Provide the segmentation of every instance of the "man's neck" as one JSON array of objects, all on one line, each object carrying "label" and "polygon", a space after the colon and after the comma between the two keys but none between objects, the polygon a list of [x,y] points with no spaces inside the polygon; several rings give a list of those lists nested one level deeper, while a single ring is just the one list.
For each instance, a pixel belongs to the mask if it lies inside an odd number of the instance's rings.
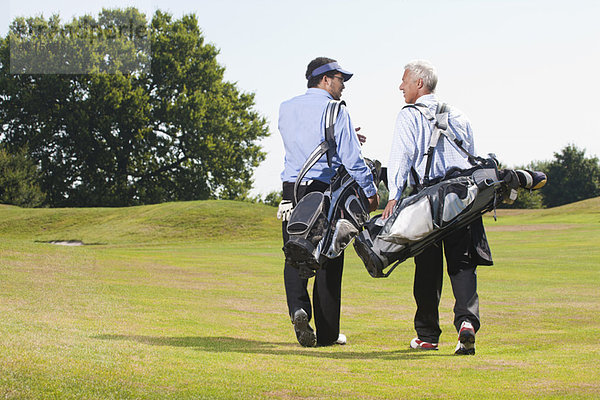
[{"label": "man's neck", "polygon": [[327,92],[331,95],[332,95],[332,94],[324,84],[320,83],[320,84],[316,86],[316,88],[324,90]]},{"label": "man's neck", "polygon": [[414,104],[419,102],[419,99],[422,99],[423,97],[433,95],[433,93],[429,92],[427,93],[426,93],[419,95],[415,101],[416,102],[412,104]]}]

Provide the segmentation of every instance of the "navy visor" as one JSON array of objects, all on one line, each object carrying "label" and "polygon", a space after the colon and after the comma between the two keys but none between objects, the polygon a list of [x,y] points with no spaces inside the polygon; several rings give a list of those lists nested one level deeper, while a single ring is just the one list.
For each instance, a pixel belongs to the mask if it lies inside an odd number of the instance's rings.
[{"label": "navy visor", "polygon": [[326,64],[319,67],[314,70],[311,74],[311,78],[330,71],[334,71],[334,70],[339,72],[343,75],[344,81],[348,81],[353,75],[353,74],[341,68],[339,64],[336,62],[333,62]]}]

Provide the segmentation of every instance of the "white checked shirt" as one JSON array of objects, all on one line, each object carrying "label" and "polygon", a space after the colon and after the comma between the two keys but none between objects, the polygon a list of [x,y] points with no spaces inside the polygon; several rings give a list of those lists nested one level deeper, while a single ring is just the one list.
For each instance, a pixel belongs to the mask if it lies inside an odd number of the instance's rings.
[{"label": "white checked shirt", "polygon": [[[410,169],[414,166],[422,181],[425,171],[427,159],[426,155],[433,129],[433,123],[426,118],[416,109],[412,107],[402,108],[399,113],[395,124],[388,166],[389,199],[400,199],[404,185],[410,178],[410,183],[414,184],[410,175]],[[445,137],[441,136],[433,152],[433,161],[430,173],[430,178],[441,177],[452,167],[467,168],[471,167],[467,159],[461,151]],[[449,106],[448,130],[455,134],[456,138],[463,141],[463,147],[472,154],[476,156],[472,130],[469,120],[461,112],[454,108]],[[427,106],[434,116],[436,111],[438,100],[435,95],[429,94],[421,97],[415,102]]]}]

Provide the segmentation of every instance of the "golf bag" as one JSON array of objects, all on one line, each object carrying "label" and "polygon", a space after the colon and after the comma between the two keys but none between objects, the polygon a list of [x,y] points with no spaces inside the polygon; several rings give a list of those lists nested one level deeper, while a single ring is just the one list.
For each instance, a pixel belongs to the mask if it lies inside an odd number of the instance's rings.
[{"label": "golf bag", "polygon": [[[339,167],[325,192],[312,192],[307,194],[298,201],[298,190],[300,182],[313,165],[326,153],[329,166],[336,149],[334,130],[335,123],[340,107],[345,103],[337,101],[330,101],[325,113],[325,140],[313,152],[298,175],[294,188],[294,208],[288,221],[287,230],[289,237],[283,248],[287,264],[299,269],[300,275],[306,278],[313,276],[326,260],[338,257],[362,228],[369,218],[368,200],[363,191],[346,170],[343,165]],[[380,162],[364,159],[375,178],[380,175]]]},{"label": "golf bag", "polygon": [[[373,218],[365,225],[365,229],[356,237],[354,248],[372,277],[388,277],[400,262],[417,255],[430,245],[444,238],[456,230],[469,225],[485,213],[495,208],[498,201],[512,197],[516,198],[516,189],[519,183],[513,170],[498,171],[496,161],[492,155],[487,159],[474,156],[467,151],[451,132],[447,131],[448,115],[445,104],[440,104],[434,118],[426,107],[414,106],[435,124],[427,153],[425,174],[422,186],[414,167],[411,171],[415,184],[413,194],[403,199],[388,219],[382,220],[380,215]],[[464,170],[456,168],[451,170],[441,179],[431,180],[429,176],[434,149],[440,137],[444,136],[466,155],[473,168]]]},{"label": "golf bag", "polygon": [[456,230],[471,224],[485,213],[494,209],[498,203],[508,196],[514,188],[504,178],[509,172],[497,171],[495,159],[491,158],[479,165],[467,170],[454,170],[441,181],[425,188],[413,195],[405,197],[387,220],[382,220],[380,215],[370,220],[354,242],[354,248],[372,277],[388,277],[397,265],[409,258],[417,255],[430,245],[444,238]]}]

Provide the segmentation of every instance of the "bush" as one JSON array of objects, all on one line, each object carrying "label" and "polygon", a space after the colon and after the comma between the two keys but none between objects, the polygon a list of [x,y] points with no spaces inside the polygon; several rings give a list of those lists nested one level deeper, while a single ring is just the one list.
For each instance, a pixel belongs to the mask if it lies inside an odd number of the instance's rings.
[{"label": "bush", "polygon": [[280,191],[272,191],[266,195],[264,200],[263,203],[274,207],[278,207],[282,199],[282,192]]},{"label": "bush", "polygon": [[14,153],[9,153],[5,148],[0,148],[0,202],[23,207],[36,207],[43,204],[45,196],[40,187],[40,174],[38,169],[34,162],[28,157],[25,150],[20,150]]},{"label": "bush", "polygon": [[545,171],[548,176],[548,183],[541,190],[544,197],[544,202],[546,206],[551,207],[558,206],[594,197],[600,196],[600,164],[597,157],[585,157],[585,150],[580,150],[574,145],[568,145],[559,153],[554,154],[555,159],[548,163]]},{"label": "bush", "polygon": [[388,189],[383,182],[380,182],[378,189],[379,198],[379,202],[378,209],[383,210],[386,206],[389,199],[389,191]]}]

